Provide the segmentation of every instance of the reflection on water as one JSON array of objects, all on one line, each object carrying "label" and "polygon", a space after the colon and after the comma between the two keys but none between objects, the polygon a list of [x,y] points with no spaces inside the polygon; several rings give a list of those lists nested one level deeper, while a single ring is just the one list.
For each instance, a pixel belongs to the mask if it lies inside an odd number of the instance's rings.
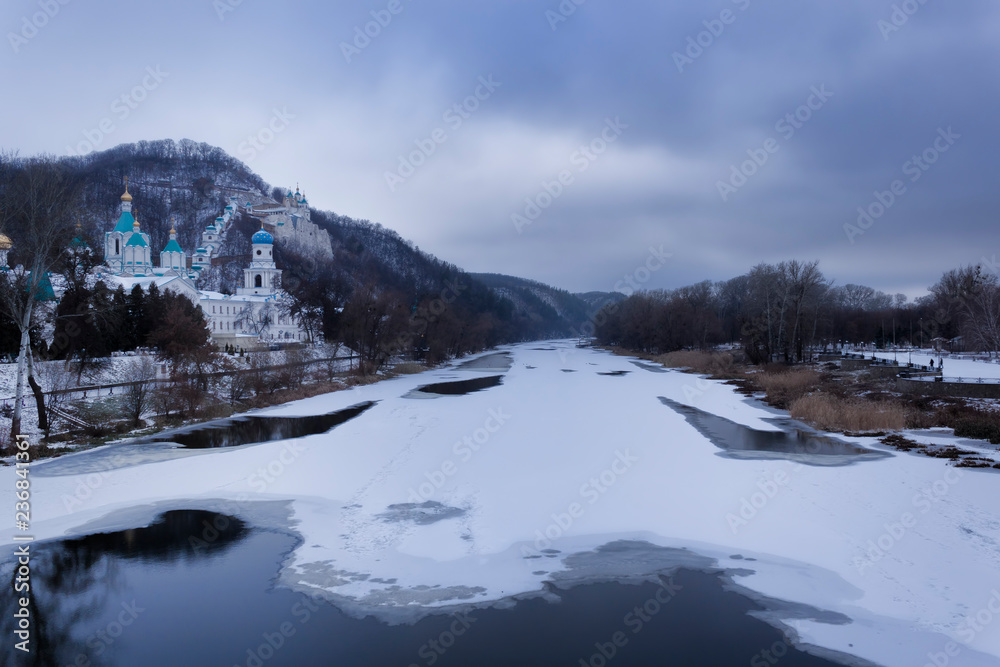
[{"label": "reflection on water", "polygon": [[[20,660],[5,638],[1,664],[141,666],[327,667],[435,665],[439,667],[587,665],[747,665],[765,649],[781,647],[781,667],[834,667],[836,663],[790,648],[779,631],[747,613],[764,607],[726,588],[721,574],[680,569],[641,584],[595,583],[548,589],[548,599],[534,598],[500,608],[474,609],[428,616],[412,624],[387,625],[371,617],[353,618],[329,603],[273,585],[283,556],[297,545],[290,534],[248,528],[234,518],[206,512],[169,512],[151,527],[32,546],[32,609],[38,652],[34,663]],[[4,609],[12,609],[9,587],[0,596]],[[10,619],[4,614],[2,631],[10,638]],[[10,560],[0,562],[4,575],[13,568]]]},{"label": "reflection on water", "polygon": [[197,449],[228,447],[302,437],[326,432],[335,427],[358,416],[374,406],[375,402],[366,402],[333,413],[301,417],[281,417],[247,416],[215,421],[158,435],[147,442],[172,442],[180,444],[186,448]]},{"label": "reflection on water", "polygon": [[[15,609],[13,584],[17,574],[14,561],[0,561],[0,574],[11,584],[0,590],[0,606],[5,612],[0,620],[0,632],[4,638],[0,652],[0,665],[86,665],[123,664],[101,659],[129,625],[139,629],[141,617],[157,601],[149,596],[138,599],[130,574],[138,570],[154,577],[165,568],[178,573],[220,556],[249,533],[245,524],[236,518],[205,511],[174,511],[163,514],[151,526],[56,542],[30,545],[29,605],[34,653],[27,659],[6,640],[14,634],[13,617],[5,611]],[[154,659],[143,664],[170,664]]]},{"label": "reflection on water", "polygon": [[829,466],[844,465],[860,461],[883,458],[889,454],[877,452],[831,437],[809,432],[801,425],[797,425],[791,420],[773,420],[785,429],[781,431],[764,431],[756,430],[721,417],[659,396],[661,402],[684,416],[686,420],[715,445],[726,452],[726,456],[737,458],[787,458],[811,465]]},{"label": "reflection on water", "polygon": [[503,375],[482,377],[459,381],[445,382],[426,385],[419,387],[416,391],[426,394],[443,395],[463,395],[490,388],[500,385],[503,379]]}]

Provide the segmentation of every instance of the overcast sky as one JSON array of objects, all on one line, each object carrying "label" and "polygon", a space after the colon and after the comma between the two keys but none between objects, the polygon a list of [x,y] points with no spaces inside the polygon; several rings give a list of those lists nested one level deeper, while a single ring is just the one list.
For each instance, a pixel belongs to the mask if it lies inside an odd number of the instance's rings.
[{"label": "overcast sky", "polygon": [[[703,2],[572,0],[369,0],[362,2],[243,0],[180,0],[152,3],[69,0],[6,0],[0,9],[0,60],[5,102],[0,107],[0,148],[62,155],[146,139],[188,138],[222,147],[274,185],[301,185],[314,207],[383,223],[426,250],[469,270],[522,275],[574,291],[606,290],[647,263],[651,249],[673,255],[643,286],[658,288],[733,277],[764,261],[818,259],[826,276],[917,297],[947,269],[1000,255],[1000,132],[1000,5],[991,0],[714,0]],[[858,224],[859,206],[875,215]]]}]

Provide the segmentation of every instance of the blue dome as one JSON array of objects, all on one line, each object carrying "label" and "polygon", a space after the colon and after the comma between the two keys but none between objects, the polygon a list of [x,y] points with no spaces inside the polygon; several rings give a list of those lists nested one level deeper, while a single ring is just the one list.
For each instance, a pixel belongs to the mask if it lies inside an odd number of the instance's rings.
[{"label": "blue dome", "polygon": [[253,244],[273,244],[273,236],[269,233],[263,229],[261,229],[252,236],[251,240]]}]

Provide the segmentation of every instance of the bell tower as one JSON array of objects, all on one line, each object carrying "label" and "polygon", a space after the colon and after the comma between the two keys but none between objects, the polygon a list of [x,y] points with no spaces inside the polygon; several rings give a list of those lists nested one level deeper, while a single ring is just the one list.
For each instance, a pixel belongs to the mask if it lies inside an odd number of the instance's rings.
[{"label": "bell tower", "polygon": [[273,236],[264,229],[262,224],[262,228],[251,237],[252,251],[252,259],[249,267],[244,270],[244,286],[238,290],[238,294],[243,295],[273,296],[280,287],[281,270],[277,269],[273,259]]}]

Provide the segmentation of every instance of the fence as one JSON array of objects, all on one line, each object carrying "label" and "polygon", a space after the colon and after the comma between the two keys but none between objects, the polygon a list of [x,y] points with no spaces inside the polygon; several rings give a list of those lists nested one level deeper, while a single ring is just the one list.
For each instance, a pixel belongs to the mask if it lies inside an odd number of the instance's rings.
[{"label": "fence", "polygon": [[1000,398],[1000,380],[993,378],[976,378],[908,377],[901,376],[896,379],[896,390],[903,392],[935,396],[945,396],[967,398]]},{"label": "fence", "polygon": [[993,384],[1000,385],[1000,378],[964,377],[960,376],[956,377],[945,377],[940,375],[935,377],[912,377],[911,379],[919,380],[927,382],[940,382],[962,384]]},{"label": "fence", "polygon": [[845,353],[842,358],[843,361],[842,366],[845,370],[857,370],[862,368],[874,366],[892,368],[896,368],[914,371],[931,373],[936,372],[935,368],[931,366],[889,359],[885,359],[854,353]]},{"label": "fence", "polygon": [[[103,395],[114,396],[116,391],[141,384],[171,382],[172,378],[158,378],[145,382],[128,382],[70,387],[43,392],[43,396],[63,396],[71,398],[75,396],[82,398],[99,397]],[[210,378],[245,375],[253,373],[278,371],[309,366],[324,363],[348,360],[353,365],[353,360],[358,359],[357,355],[344,356],[315,359],[296,363],[230,371],[219,371],[206,374]],[[0,398],[0,409],[12,408],[17,397]],[[30,393],[25,393],[24,401],[34,401],[33,397]],[[27,404],[23,402],[22,407]]]}]

